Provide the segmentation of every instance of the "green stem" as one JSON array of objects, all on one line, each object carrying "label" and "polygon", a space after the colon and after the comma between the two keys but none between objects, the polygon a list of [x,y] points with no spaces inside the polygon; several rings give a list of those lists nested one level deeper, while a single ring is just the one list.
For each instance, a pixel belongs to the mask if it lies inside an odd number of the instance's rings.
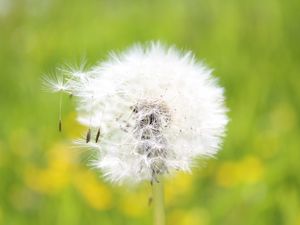
[{"label": "green stem", "polygon": [[156,225],[165,225],[165,219],[164,200],[164,193],[163,182],[161,178],[159,183],[155,182],[153,184],[153,224]]}]

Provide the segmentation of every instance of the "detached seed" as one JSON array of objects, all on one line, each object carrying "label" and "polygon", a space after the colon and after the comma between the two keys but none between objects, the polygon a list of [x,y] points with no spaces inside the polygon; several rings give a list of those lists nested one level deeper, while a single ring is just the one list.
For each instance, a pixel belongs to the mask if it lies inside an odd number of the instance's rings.
[{"label": "detached seed", "polygon": [[91,136],[91,130],[89,127],[86,137],[86,142],[87,144],[90,140]]},{"label": "detached seed", "polygon": [[97,144],[101,133],[100,128],[99,128],[97,132],[95,141]]}]

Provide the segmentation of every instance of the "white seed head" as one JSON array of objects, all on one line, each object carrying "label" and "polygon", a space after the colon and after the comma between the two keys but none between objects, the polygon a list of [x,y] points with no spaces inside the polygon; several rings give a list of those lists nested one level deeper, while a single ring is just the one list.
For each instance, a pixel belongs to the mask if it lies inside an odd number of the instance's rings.
[{"label": "white seed head", "polygon": [[52,92],[67,92],[69,88],[68,85],[64,79],[64,76],[55,76],[47,77],[49,76],[44,76],[43,79],[43,88],[48,91],[48,90]]},{"label": "white seed head", "polygon": [[93,141],[98,129],[101,128],[101,137],[97,143],[86,143],[82,141],[80,145],[86,145],[95,149],[99,152],[97,160],[93,162],[94,166],[102,170],[105,176],[113,182],[121,182],[126,181],[137,182],[143,180],[156,180],[158,175],[178,170],[190,171],[193,161],[198,158],[208,158],[214,156],[219,149],[226,125],[228,121],[224,104],[223,89],[218,86],[216,79],[211,76],[211,70],[201,63],[195,61],[194,56],[189,52],[183,53],[172,47],[168,48],[158,43],[153,43],[145,47],[137,45],[121,54],[111,54],[108,60],[100,63],[88,71],[70,71],[62,88],[58,88],[54,83],[54,90],[63,89],[77,98],[78,121],[93,131],[91,141]]}]

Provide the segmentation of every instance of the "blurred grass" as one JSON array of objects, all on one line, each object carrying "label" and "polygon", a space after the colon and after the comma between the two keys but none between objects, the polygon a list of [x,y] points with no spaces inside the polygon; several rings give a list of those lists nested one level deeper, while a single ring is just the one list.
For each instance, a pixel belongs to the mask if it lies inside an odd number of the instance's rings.
[{"label": "blurred grass", "polygon": [[300,111],[300,13],[300,2],[295,0],[227,0],[196,1],[188,0],[141,1],[97,0],[80,1],[72,0],[0,0],[0,194],[0,224],[11,225],[36,224],[73,224],[151,224],[151,211],[147,204],[150,188],[147,183],[136,188],[116,187],[104,182],[97,173],[86,166],[88,158],[69,148],[67,141],[79,135],[83,129],[76,124],[71,102],[64,104],[63,112],[65,131],[61,135],[57,131],[58,96],[42,92],[40,78],[45,73],[52,73],[56,67],[64,63],[76,64],[84,55],[90,65],[104,58],[110,50],[121,50],[133,43],[154,40],[161,40],[184,49],[191,49],[197,56],[215,69],[215,74],[225,88],[231,120],[223,149],[216,160],[210,160],[205,168],[195,169],[192,175],[181,174],[166,182],[166,195],[168,224],[198,225],[221,224],[265,225],[270,224],[300,224],[300,137],[299,117]]}]

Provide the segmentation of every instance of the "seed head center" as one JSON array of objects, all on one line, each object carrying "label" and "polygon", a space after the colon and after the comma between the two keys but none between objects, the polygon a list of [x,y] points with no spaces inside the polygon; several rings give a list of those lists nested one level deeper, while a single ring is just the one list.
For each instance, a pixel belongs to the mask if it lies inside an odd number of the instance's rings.
[{"label": "seed head center", "polygon": [[155,100],[151,101],[143,101],[139,102],[132,107],[135,123],[133,131],[134,136],[138,141],[138,153],[141,154],[146,155],[150,162],[150,170],[152,176],[152,180],[157,180],[157,175],[163,174],[167,169],[164,160],[167,156],[168,152],[168,143],[166,139],[163,134],[163,130],[169,126],[171,119],[171,115],[168,106],[163,102],[159,100]]}]

